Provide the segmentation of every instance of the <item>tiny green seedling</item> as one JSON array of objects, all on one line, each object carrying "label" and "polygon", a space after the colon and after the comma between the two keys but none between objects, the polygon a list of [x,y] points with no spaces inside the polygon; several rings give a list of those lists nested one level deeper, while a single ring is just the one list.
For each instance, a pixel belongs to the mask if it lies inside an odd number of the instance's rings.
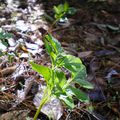
[{"label": "tiny green seedling", "polygon": [[59,4],[58,6],[54,6],[53,10],[54,10],[55,15],[54,16],[57,22],[58,21],[61,19],[64,20],[66,17],[66,15],[71,15],[75,14],[76,10],[74,7],[70,7],[68,3],[66,2],[63,4]]},{"label": "tiny green seedling", "polygon": [[7,43],[6,39],[8,39],[12,37],[12,34],[10,33],[0,32],[0,40],[4,46],[5,45],[7,47],[8,47],[8,43]]},{"label": "tiny green seedling", "polygon": [[[50,34],[49,34],[44,37],[44,41],[46,50],[50,57],[51,61],[51,67],[47,67],[45,66],[39,65],[33,62],[30,62],[31,65],[33,70],[37,71],[39,73],[43,76],[46,82],[46,88],[38,110],[37,111],[34,117],[34,120],[36,120],[44,104],[46,104],[49,100],[50,97],[53,96],[59,99],[65,103],[70,109],[73,109],[75,107],[73,97],[74,96],[79,100],[82,102],[89,102],[89,97],[83,92],[79,89],[75,87],[75,83],[80,85],[81,87],[89,89],[91,89],[94,87],[87,81],[86,80],[86,69],[84,65],[82,63],[80,59],[76,57],[65,53],[59,42]],[[66,74],[64,70],[67,70],[70,74],[70,75],[67,80]]]},{"label": "tiny green seedling", "polygon": [[[0,41],[4,46],[8,47],[9,45],[8,41],[7,40],[7,39],[12,38],[13,34],[4,32],[2,32],[4,31],[0,32]],[[7,52],[2,52],[4,51],[0,50],[0,57],[6,55],[8,58],[8,62],[12,62],[14,58],[14,55],[11,54]]]}]

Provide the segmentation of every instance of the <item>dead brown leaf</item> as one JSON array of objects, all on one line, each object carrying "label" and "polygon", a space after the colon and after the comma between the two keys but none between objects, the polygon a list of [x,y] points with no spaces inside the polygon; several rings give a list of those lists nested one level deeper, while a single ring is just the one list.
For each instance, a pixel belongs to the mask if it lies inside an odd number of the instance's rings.
[{"label": "dead brown leaf", "polygon": [[13,67],[9,67],[2,70],[0,70],[0,77],[3,77],[7,75],[11,74],[15,71],[17,67],[15,66],[11,66]]},{"label": "dead brown leaf", "polygon": [[18,110],[14,111],[8,112],[4,114],[1,116],[0,115],[0,120],[22,120],[20,119],[25,120],[26,120],[26,118],[29,112],[28,110],[21,110],[17,111]]},{"label": "dead brown leaf", "polygon": [[84,52],[80,52],[78,53],[78,57],[83,58],[85,58],[90,57],[93,52],[94,51],[86,51]]}]

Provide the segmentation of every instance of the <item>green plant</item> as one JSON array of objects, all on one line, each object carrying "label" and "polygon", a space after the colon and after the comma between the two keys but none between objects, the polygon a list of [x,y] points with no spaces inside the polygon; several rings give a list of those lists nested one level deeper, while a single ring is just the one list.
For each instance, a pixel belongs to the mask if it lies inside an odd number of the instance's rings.
[{"label": "green plant", "polygon": [[[0,42],[7,47],[9,46],[9,44],[7,40],[8,39],[12,37],[13,35],[13,34],[2,31],[0,33]],[[0,50],[0,57],[6,55],[8,58],[8,62],[12,62],[14,58],[14,55],[9,54],[11,53],[5,52],[4,52]]]},{"label": "green plant", "polygon": [[[36,113],[34,117],[34,120],[36,120],[40,112],[43,105],[48,102],[51,96],[52,96],[56,97],[64,102],[68,107],[72,109],[75,107],[74,103],[73,96],[75,96],[82,102],[89,102],[89,99],[87,95],[79,89],[75,87],[75,83],[80,85],[81,87],[89,89],[92,89],[93,87],[89,82],[85,80],[86,78],[86,69],[84,65],[82,63],[80,59],[76,57],[65,53],[59,42],[50,34],[49,34],[44,37],[44,41],[46,50],[50,57],[51,61],[51,67],[52,68],[40,65],[39,65],[31,61],[30,63],[32,67],[32,69],[36,71],[41,74],[44,78],[46,82],[46,89],[44,90],[44,94],[40,104],[39,108]],[[70,74],[67,80],[67,73],[69,73]],[[66,71],[68,72],[65,72]]]},{"label": "green plant", "polygon": [[69,14],[67,15],[71,15],[75,14],[76,10],[74,7],[70,7],[68,3],[66,2],[63,4],[59,4],[58,6],[54,6],[54,9],[53,7],[55,14],[54,16],[57,22],[58,21],[61,19],[65,19],[66,15]]},{"label": "green plant", "polygon": [[[0,42],[7,47],[9,46],[9,44],[7,40],[8,39],[12,37],[13,35],[11,33],[7,33],[2,31],[1,33],[0,31]],[[1,49],[0,51],[0,57],[3,56],[5,56],[5,54],[8,58],[8,62],[12,62],[14,58],[14,55],[11,54],[5,51],[3,52]]]},{"label": "green plant", "polygon": [[12,37],[12,34],[3,32],[0,32],[0,40],[4,46],[5,44],[6,48],[8,46],[8,42],[5,40]]}]

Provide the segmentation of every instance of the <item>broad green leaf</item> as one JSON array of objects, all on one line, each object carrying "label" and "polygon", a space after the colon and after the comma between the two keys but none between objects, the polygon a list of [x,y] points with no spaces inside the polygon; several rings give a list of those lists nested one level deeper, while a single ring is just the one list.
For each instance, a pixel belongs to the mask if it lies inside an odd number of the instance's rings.
[{"label": "broad green leaf", "polygon": [[49,55],[52,51],[52,47],[50,46],[48,41],[43,42],[45,43],[45,46],[46,50],[48,53]]},{"label": "broad green leaf", "polygon": [[58,98],[61,96],[59,95],[65,95],[66,97],[66,93],[63,91],[64,90],[60,88],[59,90],[59,88],[54,91],[54,95]]},{"label": "broad green leaf", "polygon": [[77,79],[75,79],[75,82],[79,84],[81,87],[89,89],[93,89],[94,88],[92,84],[89,82],[85,80]]},{"label": "broad green leaf", "polygon": [[51,45],[52,51],[57,55],[59,53],[63,52],[63,48],[62,48],[60,43],[57,41],[59,40],[57,40],[50,34],[49,34],[45,36],[45,41],[47,41],[47,44]]},{"label": "broad green leaf", "polygon": [[66,90],[69,92],[71,91],[72,94],[78,98],[76,99],[78,99],[82,102],[89,102],[89,98],[85,93],[78,89],[74,87],[69,86]]},{"label": "broad green leaf", "polygon": [[57,83],[58,84],[54,85],[53,92],[53,94],[57,96],[57,98],[59,93],[64,93],[64,92],[60,85]]},{"label": "broad green leaf", "polygon": [[60,17],[63,13],[64,12],[64,8],[63,4],[59,4],[61,5],[55,6],[53,7],[54,13],[55,11],[55,15],[56,17],[54,18],[58,18],[56,19],[60,18]]},{"label": "broad green leaf", "polygon": [[[86,80],[86,78],[79,72],[78,71],[78,75],[75,77],[73,82],[78,83],[81,87],[89,89],[93,89],[94,88],[92,84]],[[83,78],[82,79],[82,77],[83,77]]]},{"label": "broad green leaf", "polygon": [[45,47],[48,54],[49,54],[53,61],[54,62],[56,58],[56,55],[53,51],[53,49],[51,45],[50,45],[48,41],[45,41]]},{"label": "broad green leaf", "polygon": [[65,57],[66,58],[64,53],[59,53],[57,56],[56,60],[55,63],[56,61],[56,66],[61,68],[62,67],[63,67]]},{"label": "broad green leaf", "polygon": [[74,76],[73,80],[74,79],[73,83],[74,82],[77,83],[82,87],[89,89],[93,89],[93,85],[89,82],[86,80],[87,72],[86,74],[86,69],[84,65],[80,65],[82,66],[81,69],[78,70]]},{"label": "broad green leaf", "polygon": [[78,70],[80,70],[82,66],[82,63],[80,59],[74,56],[70,55],[66,55],[65,59],[64,60],[64,67],[74,73],[78,72]]},{"label": "broad green leaf", "polygon": [[71,109],[75,107],[74,104],[73,98],[71,96],[65,95],[67,94],[63,91],[56,91],[54,94],[55,96],[61,100]]},{"label": "broad green leaf", "polygon": [[56,78],[58,85],[62,88],[66,83],[66,77],[64,73],[60,71],[59,71],[54,72],[56,73]]},{"label": "broad green leaf", "polygon": [[55,13],[58,14],[60,14],[59,10],[55,5],[53,8]]},{"label": "broad green leaf", "polygon": [[45,79],[45,80],[49,81],[47,80],[50,80],[51,76],[51,69],[47,67],[40,65],[37,64],[33,62],[30,62],[31,65],[33,70],[34,70],[42,75]]},{"label": "broad green leaf", "polygon": [[74,102],[72,98],[61,94],[59,98],[60,99],[65,102],[66,105],[71,109],[73,109],[75,107]]},{"label": "broad green leaf", "polygon": [[64,5],[63,4],[59,4],[61,5],[57,5],[59,6],[57,7],[59,11],[59,13],[60,15],[63,11],[64,13]]},{"label": "broad green leaf", "polygon": [[87,73],[86,75],[86,69],[84,65],[82,63],[80,59],[74,56],[70,55],[66,55],[65,59],[64,60],[64,67],[71,71],[72,76],[74,81],[72,82],[75,82],[79,84],[80,84],[80,86],[85,88],[92,89],[93,89],[92,83],[91,85],[87,80],[86,82],[86,77]]},{"label": "broad green leaf", "polygon": [[73,7],[69,7],[68,14],[70,15],[74,15],[77,11],[77,9]]},{"label": "broad green leaf", "polygon": [[0,39],[7,39],[12,37],[13,35],[10,33],[0,32]]},{"label": "broad green leaf", "polygon": [[69,8],[69,5],[66,1],[64,4],[64,11],[67,12]]}]

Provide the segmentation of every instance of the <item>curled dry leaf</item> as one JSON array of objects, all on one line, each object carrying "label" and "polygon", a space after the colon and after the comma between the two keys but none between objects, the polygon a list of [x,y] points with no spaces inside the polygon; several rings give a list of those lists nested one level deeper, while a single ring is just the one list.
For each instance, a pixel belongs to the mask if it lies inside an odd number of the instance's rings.
[{"label": "curled dry leaf", "polygon": [[34,82],[34,77],[29,77],[31,78],[26,79],[25,83],[24,87],[25,85],[24,89],[20,90],[17,91],[17,102],[18,104],[23,101],[26,97],[26,96],[30,90]]},{"label": "curled dry leaf", "polygon": [[16,23],[16,27],[19,31],[20,30],[24,32],[28,30],[29,28],[29,26],[25,23],[26,22],[22,20],[18,20]]},{"label": "curled dry leaf", "polygon": [[0,118],[0,120],[22,120],[20,119],[25,120],[26,120],[27,117],[29,112],[28,110],[17,110],[19,111],[15,110],[17,111],[11,111],[1,115]]},{"label": "curled dry leaf", "polygon": [[93,52],[94,51],[86,51],[84,52],[80,52],[78,53],[78,57],[83,58],[85,58],[90,57]]},{"label": "curled dry leaf", "polygon": [[108,56],[113,55],[117,52],[109,50],[99,50],[101,51],[97,51],[96,50],[95,55],[100,57],[104,56]]},{"label": "curled dry leaf", "polygon": [[6,66],[7,60],[4,60],[4,62],[1,58],[0,60],[0,70],[4,68]]},{"label": "curled dry leaf", "polygon": [[96,102],[99,101],[100,102],[101,101],[105,101],[106,99],[106,98],[102,90],[101,89],[97,89],[92,91],[91,91],[88,93],[90,100],[95,102],[96,100]]},{"label": "curled dry leaf", "polygon": [[7,75],[11,74],[15,71],[17,67],[15,66],[11,66],[13,67],[9,67],[2,70],[0,70],[0,77],[3,77]]}]

